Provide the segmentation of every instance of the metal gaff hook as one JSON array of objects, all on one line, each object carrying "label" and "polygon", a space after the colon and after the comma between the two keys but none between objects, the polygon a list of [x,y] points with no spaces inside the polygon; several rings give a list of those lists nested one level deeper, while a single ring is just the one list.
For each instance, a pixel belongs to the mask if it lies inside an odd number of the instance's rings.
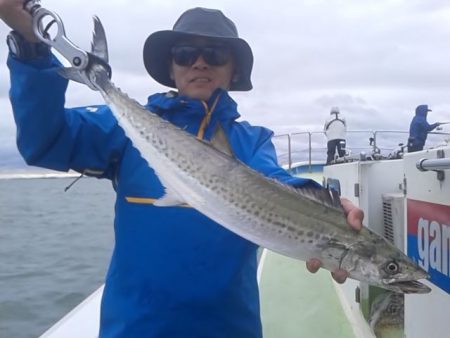
[{"label": "metal gaff hook", "polygon": [[[66,35],[64,25],[60,17],[55,13],[40,6],[40,0],[28,0],[24,5],[25,10],[29,11],[32,17],[32,22],[33,30],[38,39],[49,46],[52,47],[70,62],[71,66],[77,69],[83,70],[87,67],[89,60],[87,52],[86,52],[79,48],[66,38]],[[44,26],[44,19],[51,17],[52,22],[56,23],[57,29],[56,33],[53,37],[49,35]]]}]

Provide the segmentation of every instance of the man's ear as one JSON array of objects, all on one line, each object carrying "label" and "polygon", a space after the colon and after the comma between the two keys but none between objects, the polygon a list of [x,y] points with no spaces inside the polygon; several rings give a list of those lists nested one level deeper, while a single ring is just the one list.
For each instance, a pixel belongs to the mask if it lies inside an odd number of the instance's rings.
[{"label": "man's ear", "polygon": [[231,81],[233,83],[237,83],[240,79],[240,75],[239,73],[235,73],[232,78]]}]

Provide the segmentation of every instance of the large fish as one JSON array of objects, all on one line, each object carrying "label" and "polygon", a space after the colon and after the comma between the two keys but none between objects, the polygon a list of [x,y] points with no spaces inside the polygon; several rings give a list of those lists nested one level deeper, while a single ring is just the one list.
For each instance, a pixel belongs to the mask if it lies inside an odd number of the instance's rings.
[{"label": "large fish", "polygon": [[[185,203],[237,234],[261,246],[290,257],[306,261],[313,257],[321,260],[324,268],[332,271],[339,268],[347,270],[351,278],[400,293],[427,293],[431,289],[416,280],[428,277],[427,273],[386,240],[365,227],[359,232],[350,229],[338,196],[325,189],[296,189],[264,176],[233,157],[227,147],[199,140],[194,136],[153,114],[113,85],[103,64],[94,61],[87,72],[88,77],[101,94],[127,135],[156,174],[165,188],[165,195],[154,203],[157,207],[171,206]],[[102,29],[96,23],[96,39],[106,43]],[[225,138],[219,128],[216,140]],[[74,76],[66,70],[65,77]]]}]

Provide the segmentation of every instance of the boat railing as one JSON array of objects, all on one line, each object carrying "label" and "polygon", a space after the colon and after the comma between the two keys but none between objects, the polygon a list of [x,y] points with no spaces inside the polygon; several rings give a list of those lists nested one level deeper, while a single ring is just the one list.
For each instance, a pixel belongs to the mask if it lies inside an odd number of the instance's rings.
[{"label": "boat railing", "polygon": [[[409,132],[400,130],[352,130],[347,131],[346,144],[346,156],[340,162],[365,158],[370,160],[389,159],[397,159],[402,157],[406,149]],[[310,168],[314,164],[326,162],[327,152],[327,140],[324,131],[304,131],[291,133],[280,134],[274,135],[273,142],[277,151],[279,163],[290,170],[297,163],[309,164]],[[430,132],[428,136],[426,146],[430,148],[446,144],[450,144],[450,133],[444,132]]]},{"label": "boat railing", "polygon": [[417,163],[416,168],[422,171],[428,171],[433,170],[433,171],[450,169],[450,158],[443,158],[439,159],[423,159]]}]

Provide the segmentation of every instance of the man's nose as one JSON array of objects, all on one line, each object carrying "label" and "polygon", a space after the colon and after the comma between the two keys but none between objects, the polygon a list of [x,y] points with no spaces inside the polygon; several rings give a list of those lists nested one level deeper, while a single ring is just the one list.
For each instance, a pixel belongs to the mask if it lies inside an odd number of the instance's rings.
[{"label": "man's nose", "polygon": [[209,67],[209,65],[204,59],[202,55],[200,54],[197,58],[192,66],[192,67],[197,68],[204,69]]}]

